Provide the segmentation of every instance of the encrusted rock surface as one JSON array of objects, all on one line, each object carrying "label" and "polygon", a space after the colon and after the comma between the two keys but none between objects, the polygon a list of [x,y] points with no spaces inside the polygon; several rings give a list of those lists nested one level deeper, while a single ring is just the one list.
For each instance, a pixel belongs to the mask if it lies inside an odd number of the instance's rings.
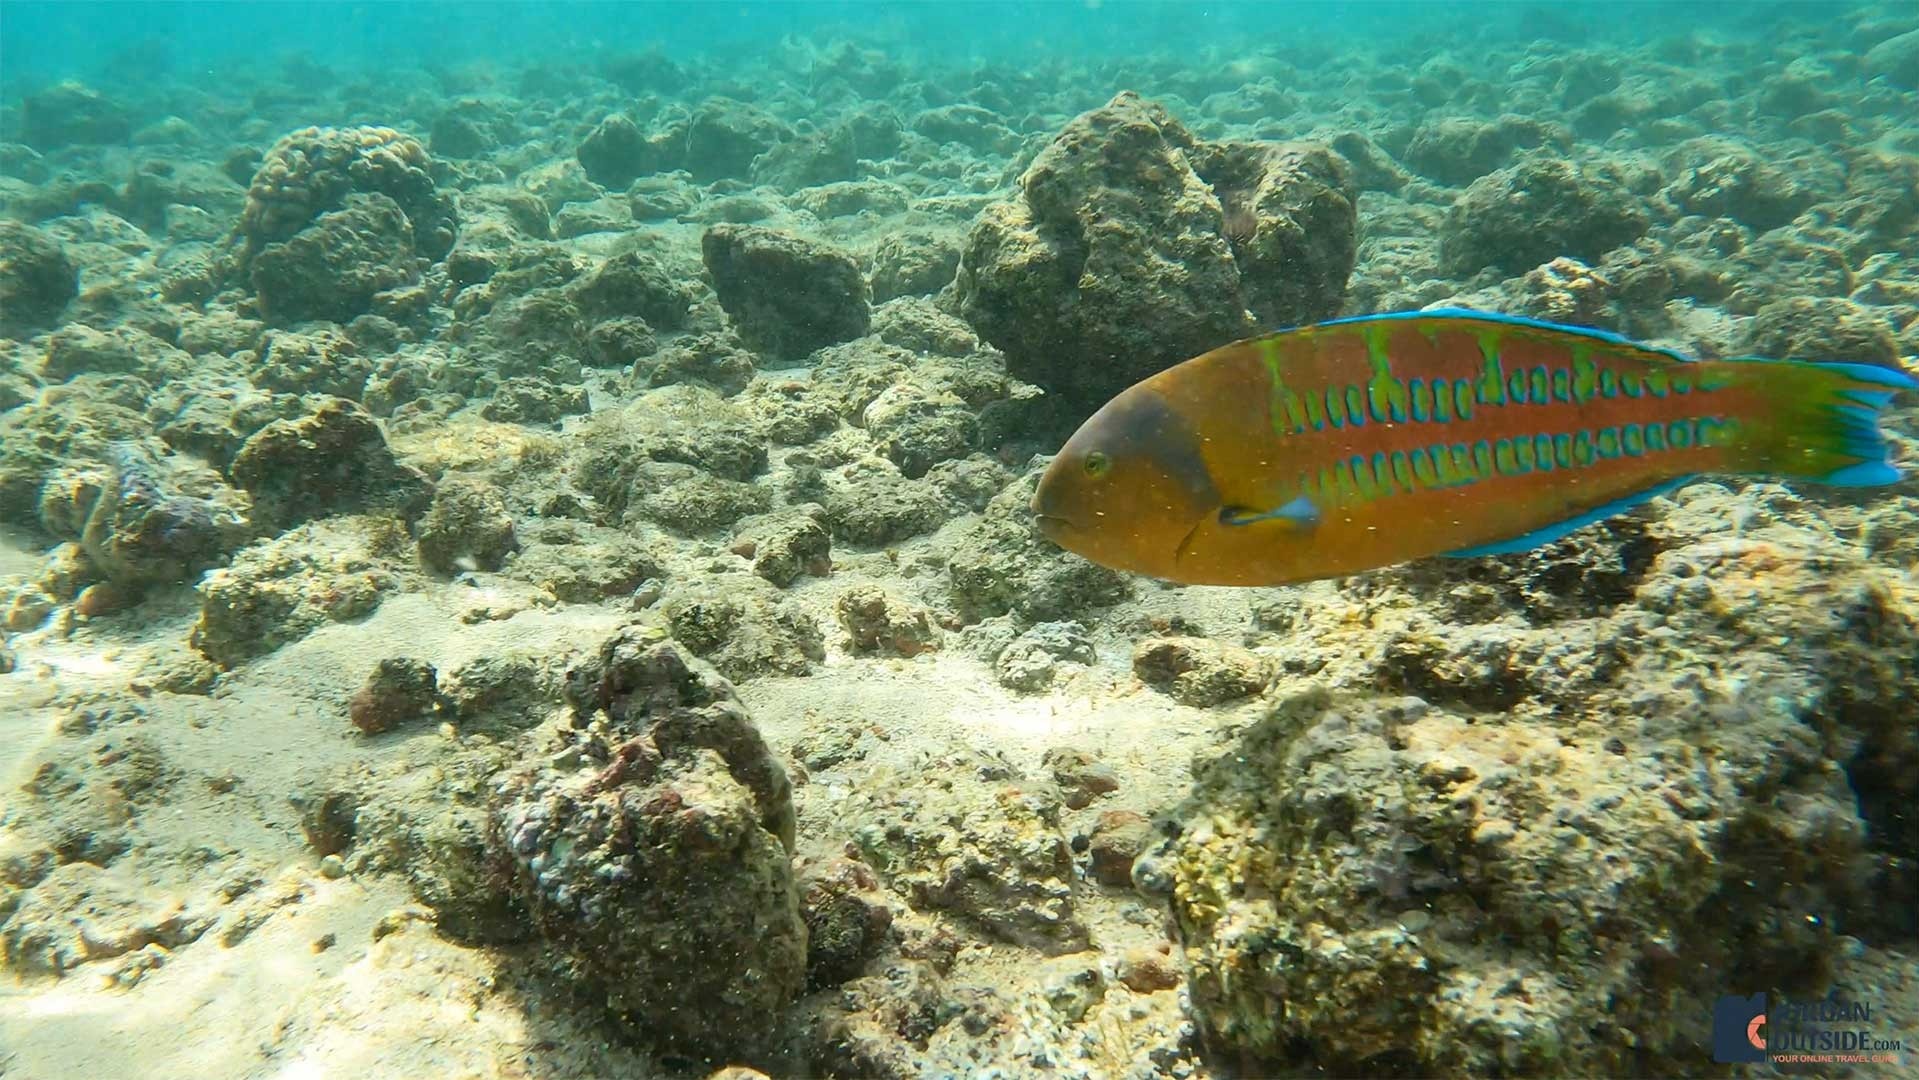
[{"label": "encrusted rock surface", "polygon": [[39,230],[15,221],[0,221],[0,332],[12,336],[24,336],[27,332],[52,326],[62,310],[77,294],[77,271],[58,243]]},{"label": "encrusted rock surface", "polygon": [[817,348],[864,335],[870,323],[867,285],[856,261],[851,256],[805,238],[755,226],[717,225],[706,231],[702,243],[704,261],[715,290],[746,344],[779,360],[794,360]]},{"label": "encrusted rock surface", "polygon": [[647,1039],[700,1052],[735,1053],[766,1041],[778,1011],[796,995],[806,974],[807,936],[789,860],[794,833],[788,781],[727,683],[670,641],[626,630],[567,676],[567,698],[581,721],[599,720],[577,744],[592,767],[540,768],[514,773],[491,796],[498,845],[509,885],[539,932],[615,1012],[632,1016]]},{"label": "encrusted rock surface", "polygon": [[[1433,10],[1355,44],[1294,11],[1271,40],[1221,44],[1215,18],[1162,21],[1147,48],[1013,61],[993,46],[910,59],[884,43],[913,8],[854,34],[744,20],[737,48],[597,47],[464,61],[458,33],[429,68],[390,48],[371,72],[322,41],[290,60],[200,65],[190,43],[134,43],[82,85],[9,68],[0,113],[0,791],[0,1069],[35,1076],[253,1075],[264,1061],[334,1075],[1029,1077],[1688,1075],[1712,1068],[1700,1017],[1732,990],[1870,1001],[1878,1017],[1919,1016],[1919,846],[1912,837],[1919,507],[1911,481],[1868,490],[1710,476],[1536,550],[1270,589],[1188,589],[1093,567],[1032,530],[1032,484],[1068,429],[1130,381],[1237,337],[1315,319],[1455,305],[1603,328],[1691,355],[1845,360],[1919,372],[1919,29],[1887,4],[1647,18],[1572,42],[1549,12],[1461,23]],[[1913,401],[1898,397],[1884,422],[1893,461],[1919,461]]]},{"label": "encrusted rock surface", "polygon": [[1201,143],[1166,109],[1129,92],[1069,123],[1021,177],[1019,198],[992,206],[975,225],[963,252],[958,282],[962,312],[987,340],[1007,354],[1010,373],[1062,395],[1082,415],[1137,379],[1267,325],[1293,325],[1338,314],[1355,255],[1355,193],[1343,159],[1323,147]]}]

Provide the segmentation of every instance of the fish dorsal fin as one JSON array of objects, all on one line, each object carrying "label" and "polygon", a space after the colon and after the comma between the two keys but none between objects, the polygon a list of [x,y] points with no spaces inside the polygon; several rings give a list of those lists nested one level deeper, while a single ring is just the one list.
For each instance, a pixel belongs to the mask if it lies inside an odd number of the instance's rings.
[{"label": "fish dorsal fin", "polygon": [[1609,345],[1628,348],[1657,362],[1695,363],[1698,359],[1669,349],[1645,344],[1615,332],[1591,327],[1559,323],[1521,316],[1463,308],[1436,308],[1432,309],[1350,316],[1313,324],[1314,328],[1378,322],[1415,321],[1426,319],[1451,319],[1555,332],[1582,337]]},{"label": "fish dorsal fin", "polygon": [[1508,539],[1442,553],[1442,557],[1465,558],[1516,553],[1531,550],[1564,537],[1582,528],[1614,516],[1694,481],[1695,477],[1687,476],[1658,484],[1643,491],[1602,504],[1541,528]]}]

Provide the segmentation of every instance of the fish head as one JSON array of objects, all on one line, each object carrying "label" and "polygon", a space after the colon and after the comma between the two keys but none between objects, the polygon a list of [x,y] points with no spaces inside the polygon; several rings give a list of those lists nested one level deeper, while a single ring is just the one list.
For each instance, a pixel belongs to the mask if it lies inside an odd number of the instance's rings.
[{"label": "fish head", "polygon": [[1111,568],[1175,580],[1182,549],[1195,530],[1218,519],[1222,504],[1194,426],[1148,381],[1124,391],[1088,419],[1066,443],[1043,474],[1031,504],[1039,531],[1064,549]]}]

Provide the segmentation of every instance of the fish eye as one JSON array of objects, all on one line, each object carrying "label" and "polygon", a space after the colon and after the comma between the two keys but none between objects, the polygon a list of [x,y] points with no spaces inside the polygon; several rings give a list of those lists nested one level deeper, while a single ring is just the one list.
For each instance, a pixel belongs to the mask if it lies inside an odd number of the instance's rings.
[{"label": "fish eye", "polygon": [[1084,461],[1084,470],[1088,476],[1098,478],[1110,471],[1111,462],[1108,456],[1103,453],[1095,451],[1087,455]]}]

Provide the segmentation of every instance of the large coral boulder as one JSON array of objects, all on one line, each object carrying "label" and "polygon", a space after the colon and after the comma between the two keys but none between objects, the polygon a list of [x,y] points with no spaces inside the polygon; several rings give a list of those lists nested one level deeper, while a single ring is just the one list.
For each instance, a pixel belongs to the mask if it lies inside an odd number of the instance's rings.
[{"label": "large coral boulder", "polygon": [[1544,151],[1529,153],[1516,164],[1475,180],[1451,207],[1441,232],[1440,259],[1449,272],[1468,275],[1487,267],[1518,274],[1562,255],[1595,264],[1610,249],[1631,242],[1645,231],[1650,221],[1638,198],[1607,169],[1585,165]]},{"label": "large coral boulder", "polygon": [[432,162],[418,140],[387,127],[311,128],[298,130],[280,139],[262,160],[249,185],[240,232],[252,248],[293,236],[324,212],[341,208],[350,194],[380,193],[393,200],[405,215],[420,251],[430,259],[441,259],[451,247],[457,232],[457,212],[453,198],[437,190],[431,175]]},{"label": "large coral boulder", "polygon": [[818,348],[864,335],[871,324],[868,290],[857,259],[822,243],[776,230],[754,226],[723,224],[709,228],[702,240],[703,259],[721,303],[750,347],[780,359],[796,359]]},{"label": "large coral boulder", "polygon": [[425,510],[432,486],[418,470],[397,461],[378,423],[355,402],[315,394],[306,399],[311,411],[298,418],[272,421],[246,440],[237,453],[228,471],[233,484],[251,494],[260,522],[282,528],[314,518],[345,512],[390,511],[411,519]]},{"label": "large coral boulder", "polygon": [[282,322],[316,319],[347,320],[371,310],[374,295],[417,278],[416,257],[432,263],[448,256],[459,229],[454,198],[436,189],[429,156],[418,141],[388,127],[303,128],[284,137],[266,155],[249,183],[239,234],[244,243],[234,268],[255,290],[270,317]]},{"label": "large coral boulder", "polygon": [[1356,253],[1355,193],[1345,160],[1323,147],[1201,143],[1162,107],[1128,92],[1070,122],[1021,177],[1019,196],[984,211],[966,243],[957,281],[963,314],[982,337],[1005,352],[1010,373],[1061,395],[1082,414],[1134,381],[1201,352],[1270,326],[1294,325],[1338,314]]},{"label": "large coral boulder", "polygon": [[12,221],[0,220],[0,336],[22,337],[53,325],[68,302],[77,295],[77,271],[57,241],[38,229]]},{"label": "large coral boulder", "polygon": [[[1338,586],[1346,595],[1322,609],[1298,591],[1259,618],[1279,632],[1263,652],[1312,658],[1317,683],[1202,758],[1191,802],[1171,814],[1178,835],[1134,863],[1134,882],[1167,898],[1187,954],[1192,1011],[1213,1051],[1260,1075],[1679,1075],[1697,1067],[1701,1022],[1727,986],[1766,986],[1800,1000],[1856,984],[1858,947],[1911,937],[1913,831],[1903,825],[1916,753],[1908,704],[1919,692],[1919,597],[1899,570],[1913,555],[1901,529],[1885,529],[1878,554],[1841,537],[1830,511],[1773,486],[1683,488],[1660,519],[1622,518],[1516,557],[1393,568]],[[1366,611],[1368,647],[1353,648],[1353,611]]]},{"label": "large coral boulder", "polygon": [[[1576,745],[1523,724],[1485,724],[1408,700],[1343,704],[1310,698],[1290,704],[1202,770],[1188,825],[1167,856],[1152,852],[1133,872],[1148,884],[1173,887],[1173,910],[1187,949],[1194,1014],[1214,1044],[1277,1072],[1311,1071],[1339,1075],[1607,1075],[1680,1072],[1697,1052],[1697,1023],[1724,985],[1781,984],[1816,976],[1829,945],[1819,932],[1769,933],[1804,908],[1767,901],[1781,873],[1811,896],[1844,885],[1860,846],[1843,779],[1763,755],[1693,758],[1674,745],[1634,754]],[[1809,737],[1779,754],[1802,764],[1818,757]]]},{"label": "large coral boulder", "polygon": [[382,194],[348,196],[344,208],[320,215],[312,224],[284,242],[267,245],[252,262],[251,281],[266,317],[283,324],[320,319],[344,322],[369,311],[376,295],[415,279],[416,270],[411,226],[395,202]]},{"label": "large coral boulder", "polygon": [[21,103],[20,124],[22,138],[26,144],[40,150],[51,150],[68,146],[124,143],[133,133],[133,119],[125,106],[80,83],[67,81],[27,95]]},{"label": "large coral boulder", "polygon": [[710,1056],[750,1056],[804,982],[808,940],[790,862],[795,827],[789,782],[728,682],[669,640],[629,626],[567,676],[565,692],[583,727],[571,769],[545,763],[503,780],[494,787],[493,815],[507,887],[576,978],[594,988],[649,1041]]}]

